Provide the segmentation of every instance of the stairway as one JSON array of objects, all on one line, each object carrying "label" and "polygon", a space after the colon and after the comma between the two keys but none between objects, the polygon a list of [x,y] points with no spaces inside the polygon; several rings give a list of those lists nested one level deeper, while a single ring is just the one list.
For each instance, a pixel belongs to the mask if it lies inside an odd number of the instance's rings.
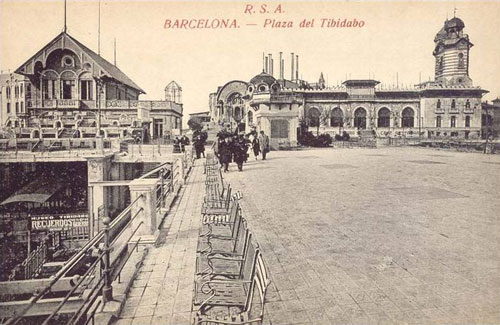
[{"label": "stairway", "polygon": [[59,134],[59,138],[69,138],[73,137],[74,130],[73,129],[65,128],[64,128],[62,132]]}]

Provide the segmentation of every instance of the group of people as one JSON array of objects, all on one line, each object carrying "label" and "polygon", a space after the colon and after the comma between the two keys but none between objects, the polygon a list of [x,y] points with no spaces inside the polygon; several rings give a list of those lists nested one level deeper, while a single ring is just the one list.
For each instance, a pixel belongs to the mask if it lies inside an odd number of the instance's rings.
[{"label": "group of people", "polygon": [[185,152],[185,146],[190,144],[189,138],[187,136],[183,135],[179,140],[179,137],[176,137],[173,142],[174,147],[174,151],[178,153],[183,152]]},{"label": "group of people", "polygon": [[262,152],[262,159],[266,160],[266,155],[269,150],[269,138],[262,130],[258,136],[257,132],[253,131],[246,135],[242,133],[236,135],[226,132],[220,132],[217,136],[217,141],[214,145],[214,152],[224,169],[224,172],[227,172],[229,168],[229,164],[233,161],[237,164],[239,172],[243,170],[243,163],[247,162],[249,156],[248,152],[250,147],[256,161]]}]

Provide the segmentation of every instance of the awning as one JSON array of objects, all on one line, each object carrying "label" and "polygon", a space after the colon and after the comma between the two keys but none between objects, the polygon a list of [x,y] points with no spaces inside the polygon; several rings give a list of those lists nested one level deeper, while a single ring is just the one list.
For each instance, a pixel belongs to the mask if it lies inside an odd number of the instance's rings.
[{"label": "awning", "polygon": [[45,203],[48,200],[55,194],[63,188],[65,187],[65,180],[60,178],[52,177],[41,177],[29,183],[16,192],[4,201],[0,203],[0,205],[5,205],[10,203],[23,202]]}]

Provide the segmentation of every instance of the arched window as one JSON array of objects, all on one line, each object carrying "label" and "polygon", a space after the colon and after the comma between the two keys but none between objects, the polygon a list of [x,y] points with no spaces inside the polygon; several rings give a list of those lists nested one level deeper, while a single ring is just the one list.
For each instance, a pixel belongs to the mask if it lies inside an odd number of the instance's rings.
[{"label": "arched window", "polygon": [[354,127],[361,129],[365,129],[366,127],[366,117],[367,113],[365,109],[361,107],[360,107],[356,109],[354,115]]},{"label": "arched window", "polygon": [[414,110],[409,107],[407,107],[403,110],[402,115],[402,127],[407,127],[411,128],[414,127]]},{"label": "arched window", "polygon": [[441,116],[437,116],[436,119],[436,127],[440,128],[442,124],[442,118]]},{"label": "arched window", "polygon": [[438,68],[439,72],[442,72],[444,65],[443,57],[440,57],[439,60],[439,66]]},{"label": "arched window", "polygon": [[456,116],[451,116],[450,125],[451,129],[452,128],[456,127]]},{"label": "arched window", "polygon": [[464,57],[463,53],[459,53],[458,56],[458,66],[459,68],[463,68],[464,66]]},{"label": "arched window", "polygon": [[436,104],[436,107],[438,110],[441,109],[441,101],[439,98]]},{"label": "arched window", "polygon": [[333,127],[343,127],[343,112],[338,106],[331,111],[330,120],[330,125]]},{"label": "arched window", "polygon": [[75,98],[75,78],[76,80],[74,73],[69,71],[65,71],[67,72],[62,73],[61,78],[61,88],[60,86],[61,96],[59,96],[63,99],[71,99]]},{"label": "arched window", "polygon": [[19,96],[19,88],[16,84],[15,89],[15,98],[18,98]]},{"label": "arched window", "polygon": [[378,111],[378,115],[377,126],[381,128],[386,128],[390,127],[390,112],[388,108],[384,107]]},{"label": "arched window", "polygon": [[11,90],[10,86],[7,86],[6,89],[6,98],[9,99],[11,98]]},{"label": "arched window", "polygon": [[470,101],[471,100],[467,99],[465,104],[465,108],[468,109],[470,109]]},{"label": "arched window", "polygon": [[43,98],[46,99],[55,99],[56,97],[56,84],[58,77],[56,73],[52,71],[47,71],[43,73],[42,82],[42,86]]},{"label": "arched window", "polygon": [[24,102],[21,102],[20,105],[20,112],[23,113],[24,113]]},{"label": "arched window", "polygon": [[22,83],[20,86],[20,96],[22,97],[23,96],[24,86]]},{"label": "arched window", "polygon": [[15,112],[18,113],[19,113],[19,104],[17,101],[15,104]]},{"label": "arched window", "polygon": [[91,76],[90,73],[84,73],[84,74],[80,76],[80,99],[83,100],[92,100],[93,98],[93,81]]},{"label": "arched window", "polygon": [[465,119],[465,127],[470,127],[471,116],[470,118],[470,116],[466,116]]},{"label": "arched window", "polygon": [[253,112],[249,110],[247,114],[248,124],[252,124],[253,122]]},{"label": "arched window", "polygon": [[314,108],[310,108],[308,112],[308,119],[309,121],[308,126],[314,127],[318,127],[319,126],[319,122],[320,112],[317,108],[313,107]]},{"label": "arched window", "polygon": [[234,107],[233,114],[233,118],[237,121],[241,120],[242,115],[241,112],[241,108],[237,106],[238,107]]},{"label": "arched window", "polygon": [[454,99],[452,99],[451,104],[451,109],[455,109],[456,107],[456,100]]}]

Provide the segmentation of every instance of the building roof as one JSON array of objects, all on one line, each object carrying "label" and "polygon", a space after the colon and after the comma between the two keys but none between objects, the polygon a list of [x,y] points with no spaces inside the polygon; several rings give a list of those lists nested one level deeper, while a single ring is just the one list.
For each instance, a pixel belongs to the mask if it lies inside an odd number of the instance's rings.
[{"label": "building roof", "polygon": [[251,83],[255,85],[262,83],[265,83],[270,86],[276,82],[276,79],[272,76],[268,74],[263,71],[264,72],[262,72],[251,79],[250,82]]},{"label": "building roof", "polygon": [[445,29],[457,28],[458,29],[463,29],[465,26],[464,22],[459,18],[457,17],[455,17],[451,19],[446,21],[445,24]]},{"label": "building roof", "polygon": [[380,81],[369,79],[355,79],[351,80],[347,80],[342,83],[343,84],[347,87],[374,87],[381,82],[378,82]]},{"label": "building roof", "polygon": [[56,42],[61,38],[66,37],[72,41],[99,66],[100,66],[105,73],[111,78],[119,82],[139,91],[140,92],[145,94],[146,92],[133,81],[124,73],[116,66],[112,64],[102,57],[81,43],[76,39],[67,33],[63,32],[58,35],[55,38],[29,59],[14,72],[24,74],[22,70],[25,65],[30,61],[36,57],[39,53],[52,44]]},{"label": "building roof", "polygon": [[191,113],[188,115],[192,116],[199,116],[210,115],[210,112],[208,111],[203,111],[205,112],[201,112]]}]

